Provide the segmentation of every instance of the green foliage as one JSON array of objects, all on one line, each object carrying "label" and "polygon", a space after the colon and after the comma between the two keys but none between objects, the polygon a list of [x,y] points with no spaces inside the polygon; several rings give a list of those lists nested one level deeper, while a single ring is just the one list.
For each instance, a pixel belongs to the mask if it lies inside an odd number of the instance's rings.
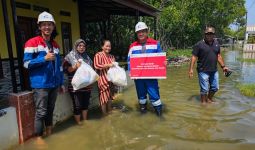
[{"label": "green foliage", "polygon": [[110,21],[91,22],[89,23],[84,24],[84,27],[81,27],[85,30],[83,35],[84,35],[83,39],[85,39],[88,44],[88,46],[87,50],[90,56],[93,56],[96,52],[101,51],[101,44],[103,40],[107,39],[111,41],[111,44],[112,48],[111,53],[116,57],[120,59],[125,60],[128,52],[129,45],[134,41],[135,41],[135,36],[134,31],[135,19],[134,17],[126,16],[111,16]]},{"label": "green foliage", "polygon": [[231,29],[230,27],[224,29],[224,32],[225,36],[230,37],[232,37],[236,39],[237,40],[244,40],[245,36],[246,28],[244,25],[243,27],[239,27],[236,31]]},{"label": "green foliage", "polygon": [[237,85],[237,86],[242,94],[246,96],[253,97],[255,97],[255,84],[241,84]]},{"label": "green foliage", "polygon": [[245,26],[243,27],[241,27],[238,31],[237,29],[235,36],[236,34],[236,38],[240,40],[244,40],[245,36],[246,28]]},{"label": "green foliage", "polygon": [[169,49],[167,52],[167,58],[171,58],[184,57],[191,57],[192,55],[192,49],[179,49],[175,50]]},{"label": "green foliage", "polygon": [[228,36],[235,37],[236,32],[229,27],[230,28],[225,28],[224,31],[225,35]]},{"label": "green foliage", "polygon": [[[223,38],[227,35],[238,39],[243,38],[245,30],[245,20],[244,16],[246,12],[245,5],[245,0],[143,0],[147,3],[160,10],[159,16],[157,18],[157,28],[156,30],[158,34],[157,38],[161,43],[162,49],[166,50],[172,47],[179,49],[185,49],[190,47],[203,38],[203,30],[208,24],[215,26],[216,32],[218,38]],[[100,42],[106,38],[111,40],[112,44],[112,54],[118,57],[123,58],[127,55],[129,46],[135,39],[134,27],[136,23],[135,21],[135,17],[131,16],[111,16],[103,21],[98,22],[84,23],[81,29],[83,33],[83,39],[86,39],[88,46],[88,53],[93,56],[97,51],[101,50]],[[152,17],[140,17],[140,20],[146,22],[150,29],[149,37],[154,37],[154,21]],[[229,27],[230,24],[234,24],[239,27],[237,31],[232,31]]]},{"label": "green foliage", "polygon": [[[162,11],[158,19],[158,26],[159,38],[161,42],[164,50],[170,48],[168,47],[184,48],[188,47],[196,43],[199,39],[203,38],[203,31],[206,25],[211,25],[215,26],[217,33],[217,37],[224,37],[226,30],[229,35],[228,29],[230,24],[235,24],[240,26],[240,28],[245,26],[245,21],[244,16],[246,11],[245,6],[245,0],[194,0],[190,1],[180,0],[143,0],[146,2],[153,5]],[[241,32],[240,35],[245,36]]]},{"label": "green foliage", "polygon": [[255,36],[249,36],[247,43],[250,44],[255,44]]}]

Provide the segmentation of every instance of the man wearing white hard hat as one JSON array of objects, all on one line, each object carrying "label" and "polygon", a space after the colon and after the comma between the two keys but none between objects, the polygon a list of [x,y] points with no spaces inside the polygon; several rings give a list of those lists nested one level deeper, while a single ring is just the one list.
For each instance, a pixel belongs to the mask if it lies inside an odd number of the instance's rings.
[{"label": "man wearing white hard hat", "polygon": [[[154,108],[157,115],[157,116],[161,116],[162,114],[162,103],[160,99],[158,82],[157,79],[134,79],[138,98],[138,100],[140,107],[140,111],[142,114],[147,112],[147,93],[149,96],[150,101]],[[148,37],[148,26],[143,22],[138,22],[135,27],[135,31],[137,35],[137,41],[133,42],[130,46],[128,56],[128,68],[130,71],[130,55],[133,54],[154,53],[158,53],[162,52],[159,42],[153,39]]]},{"label": "man wearing white hard hat", "polygon": [[34,92],[35,110],[36,110],[35,119],[35,135],[40,139],[42,138],[44,126],[46,127],[46,133],[47,135],[51,134],[52,130],[53,110],[54,112],[55,103],[57,96],[59,86],[64,90],[63,83],[63,72],[61,60],[59,50],[59,46],[54,39],[56,35],[55,22],[54,18],[50,13],[46,12],[42,12],[38,17],[38,21],[37,22],[39,30],[39,35],[28,40],[25,44],[24,58],[23,59],[24,63],[24,67],[28,69],[30,81],[30,85]]}]

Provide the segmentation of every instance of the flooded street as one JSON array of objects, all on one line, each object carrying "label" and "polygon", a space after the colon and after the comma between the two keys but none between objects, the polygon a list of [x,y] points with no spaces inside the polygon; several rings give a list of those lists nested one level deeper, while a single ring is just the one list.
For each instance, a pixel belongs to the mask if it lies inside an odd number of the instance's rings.
[{"label": "flooded street", "polygon": [[[236,87],[237,83],[255,83],[255,63],[242,63],[237,60],[241,56],[238,51],[228,51],[225,55],[225,64],[234,71],[229,78],[224,77],[220,69],[220,90],[215,96],[216,104],[210,104],[201,107],[199,99],[199,88],[196,73],[192,79],[188,79],[188,65],[180,67],[169,67],[168,70],[167,80],[159,80],[160,86],[161,99],[164,104],[164,116],[165,120],[159,120],[154,113],[152,107],[147,114],[141,115],[138,110],[138,105],[135,88],[133,85],[121,95],[118,101],[126,107],[125,111],[116,110],[110,115],[104,118],[96,117],[99,115],[93,115],[94,111],[90,112],[89,120],[81,126],[77,126],[71,119],[57,126],[56,131],[52,136],[45,138],[47,145],[43,147],[44,149],[61,150],[126,150],[206,150],[255,150],[255,99],[247,97],[241,95]],[[34,141],[30,140],[25,144],[12,149],[25,150],[32,150],[36,149]]]}]

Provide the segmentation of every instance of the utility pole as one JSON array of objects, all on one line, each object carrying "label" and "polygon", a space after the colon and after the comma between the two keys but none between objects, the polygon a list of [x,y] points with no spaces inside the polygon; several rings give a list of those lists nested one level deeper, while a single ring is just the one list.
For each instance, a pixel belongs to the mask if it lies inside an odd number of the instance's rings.
[{"label": "utility pole", "polygon": [[247,14],[248,12],[246,10],[246,15],[245,19],[246,17],[245,30],[245,34],[244,32],[245,36],[244,34],[244,40],[243,44],[246,43],[247,43],[248,37],[246,37],[247,31],[247,25],[248,19]]}]

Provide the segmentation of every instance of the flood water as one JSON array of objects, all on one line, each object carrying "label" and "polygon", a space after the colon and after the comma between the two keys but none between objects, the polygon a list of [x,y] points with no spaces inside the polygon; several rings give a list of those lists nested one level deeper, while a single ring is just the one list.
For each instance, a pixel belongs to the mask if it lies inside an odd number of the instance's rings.
[{"label": "flood water", "polygon": [[[212,150],[255,150],[255,99],[246,97],[241,95],[235,86],[239,83],[255,83],[255,64],[238,62],[237,59],[241,55],[236,51],[228,51],[225,55],[225,62],[233,71],[232,75],[228,78],[224,77],[220,70],[220,90],[215,96],[216,104],[210,104],[206,106],[201,106],[199,100],[199,89],[196,74],[193,79],[188,79],[188,66],[176,67],[168,67],[168,76],[166,80],[160,80],[160,88],[161,98],[164,104],[164,121],[158,119],[151,109],[147,114],[141,115],[138,110],[135,87],[133,86],[127,90],[119,97],[119,101],[126,107],[125,111],[116,110],[110,115],[104,118],[99,118],[98,115],[93,115],[94,111],[90,112],[89,120],[81,126],[77,126],[72,120],[66,122],[59,125],[55,128],[55,132],[52,136],[45,138],[47,145],[43,148],[57,150],[118,150]],[[22,150],[36,149],[34,141],[30,140],[25,144],[15,148]]]}]

